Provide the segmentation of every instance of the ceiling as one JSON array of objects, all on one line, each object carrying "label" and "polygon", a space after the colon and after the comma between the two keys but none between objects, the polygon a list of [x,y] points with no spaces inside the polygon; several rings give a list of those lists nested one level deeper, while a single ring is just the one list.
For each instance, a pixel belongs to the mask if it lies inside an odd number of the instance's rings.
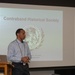
[{"label": "ceiling", "polygon": [[27,4],[38,5],[42,5],[55,6],[62,6],[71,7],[75,7],[75,0],[0,0],[0,3],[12,3],[23,4]]}]

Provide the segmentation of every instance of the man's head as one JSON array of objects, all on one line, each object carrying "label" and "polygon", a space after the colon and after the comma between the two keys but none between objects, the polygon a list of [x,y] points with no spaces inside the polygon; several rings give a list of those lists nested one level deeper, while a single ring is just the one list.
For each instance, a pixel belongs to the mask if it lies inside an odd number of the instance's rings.
[{"label": "man's head", "polygon": [[25,29],[24,31],[21,27],[20,29],[17,29],[16,33],[17,39],[21,40],[20,41],[24,40],[26,36],[25,31]]}]

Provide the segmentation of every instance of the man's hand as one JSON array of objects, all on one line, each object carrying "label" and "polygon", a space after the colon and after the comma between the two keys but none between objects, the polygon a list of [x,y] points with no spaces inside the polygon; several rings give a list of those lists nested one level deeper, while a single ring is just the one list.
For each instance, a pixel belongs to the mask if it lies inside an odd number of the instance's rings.
[{"label": "man's hand", "polygon": [[25,56],[26,57],[22,57],[21,60],[22,62],[27,63],[29,62],[29,57]]}]

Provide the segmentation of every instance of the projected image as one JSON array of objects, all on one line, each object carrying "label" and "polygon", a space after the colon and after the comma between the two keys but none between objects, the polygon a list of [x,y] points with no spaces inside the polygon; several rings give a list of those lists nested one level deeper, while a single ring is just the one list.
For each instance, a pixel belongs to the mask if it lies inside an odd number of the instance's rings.
[{"label": "projected image", "polygon": [[44,33],[42,29],[40,29],[30,26],[32,27],[30,27],[26,29],[26,40],[28,43],[30,50],[35,50],[39,48],[42,44],[44,40]]},{"label": "projected image", "polygon": [[45,10],[31,9],[27,9],[11,8],[0,8],[0,36],[1,34],[0,39],[1,39],[0,42],[0,54],[7,54],[7,51],[9,43],[15,39],[16,39],[15,31],[19,28],[21,28],[25,29],[26,33],[26,35],[27,35],[25,40],[23,41],[27,41],[30,49],[31,51],[32,57],[31,61],[62,61],[63,59],[63,11],[55,10]]}]

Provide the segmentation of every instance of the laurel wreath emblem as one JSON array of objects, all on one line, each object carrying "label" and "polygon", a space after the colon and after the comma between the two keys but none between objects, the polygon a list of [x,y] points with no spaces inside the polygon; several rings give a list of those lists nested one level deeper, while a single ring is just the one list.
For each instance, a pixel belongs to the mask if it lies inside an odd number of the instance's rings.
[{"label": "laurel wreath emblem", "polygon": [[30,50],[39,49],[37,48],[41,47],[44,40],[44,33],[42,29],[41,27],[41,29],[34,27],[30,27],[26,29],[26,40],[28,43]]}]

